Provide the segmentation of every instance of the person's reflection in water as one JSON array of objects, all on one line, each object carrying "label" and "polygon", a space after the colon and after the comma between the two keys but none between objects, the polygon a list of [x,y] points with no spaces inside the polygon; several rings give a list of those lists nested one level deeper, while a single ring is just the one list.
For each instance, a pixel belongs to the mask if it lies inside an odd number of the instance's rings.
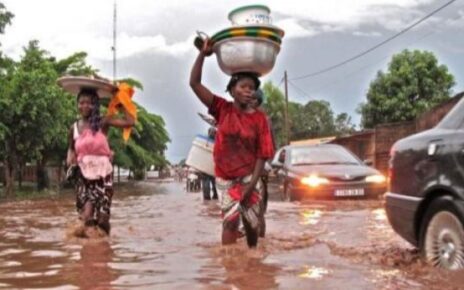
[{"label": "person's reflection in water", "polygon": [[80,253],[81,255],[79,271],[79,287],[82,289],[112,289],[111,283],[118,275],[109,267],[109,263],[112,261],[114,253],[108,241],[104,240],[97,241],[95,240],[90,240],[83,245]]},{"label": "person's reflection in water", "polygon": [[224,283],[227,285],[233,285],[239,289],[277,289],[279,285],[276,281],[277,274],[280,268],[276,265],[263,263],[263,258],[253,257],[243,253],[244,254],[230,255],[226,255],[220,259],[226,271],[226,277]]}]

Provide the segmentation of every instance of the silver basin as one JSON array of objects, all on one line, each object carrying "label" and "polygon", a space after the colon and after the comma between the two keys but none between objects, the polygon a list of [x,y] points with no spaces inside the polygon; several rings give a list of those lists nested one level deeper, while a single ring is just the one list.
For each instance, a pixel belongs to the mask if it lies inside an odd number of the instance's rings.
[{"label": "silver basin", "polygon": [[274,66],[276,58],[280,50],[280,44],[264,38],[252,37],[234,37],[232,38],[225,39],[214,44],[213,49],[216,55],[219,66],[223,72],[229,75],[240,72],[254,72],[261,76],[262,76],[270,72]]}]

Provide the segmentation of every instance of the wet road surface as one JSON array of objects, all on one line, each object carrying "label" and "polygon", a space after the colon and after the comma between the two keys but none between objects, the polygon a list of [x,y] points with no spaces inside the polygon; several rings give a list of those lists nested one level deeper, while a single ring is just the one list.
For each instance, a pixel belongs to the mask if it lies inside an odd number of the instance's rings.
[{"label": "wet road surface", "polygon": [[181,184],[173,182],[127,185],[117,189],[112,208],[112,234],[110,238],[80,239],[67,236],[76,219],[73,195],[64,193],[61,197],[0,203],[0,289],[459,289],[463,285],[462,273],[440,271],[423,264],[417,252],[393,233],[388,224],[381,201],[306,201],[299,203],[271,201],[268,208],[266,238],[260,239],[258,248],[250,251],[242,238],[237,245],[225,247],[220,245],[221,220],[217,201],[203,202],[200,193],[185,193]]}]

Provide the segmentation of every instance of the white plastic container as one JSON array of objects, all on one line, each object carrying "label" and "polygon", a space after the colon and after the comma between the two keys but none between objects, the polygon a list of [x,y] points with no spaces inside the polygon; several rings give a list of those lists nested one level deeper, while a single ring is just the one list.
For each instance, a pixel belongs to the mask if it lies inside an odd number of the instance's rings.
[{"label": "white plastic container", "polygon": [[237,8],[230,12],[228,16],[229,19],[234,26],[241,25],[268,25],[272,24],[272,20],[270,16],[270,10],[267,6],[261,5],[248,5],[250,6],[245,6]]},{"label": "white plastic container", "polygon": [[214,176],[214,166],[215,168],[213,154],[214,144],[214,140],[207,137],[208,136],[197,135],[193,142],[186,161],[187,165],[209,175]]}]

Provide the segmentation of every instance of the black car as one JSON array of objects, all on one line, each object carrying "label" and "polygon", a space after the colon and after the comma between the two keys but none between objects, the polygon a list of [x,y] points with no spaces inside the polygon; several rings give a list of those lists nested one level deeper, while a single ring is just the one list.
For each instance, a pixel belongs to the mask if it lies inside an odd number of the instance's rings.
[{"label": "black car", "polygon": [[464,220],[464,98],[453,109],[435,128],[403,139],[394,144],[391,150],[389,191],[386,195],[386,209],[389,220],[394,230],[405,239],[420,249],[425,258],[435,266],[450,269],[464,269],[464,232],[463,228]]},{"label": "black car", "polygon": [[283,185],[283,200],[300,200],[306,197],[341,198],[352,197],[377,197],[383,195],[386,190],[386,179],[380,172],[375,169],[368,166],[361,161],[352,153],[343,147],[335,144],[322,144],[318,145],[291,145],[284,147],[278,151],[272,165],[278,168],[278,177]]}]

